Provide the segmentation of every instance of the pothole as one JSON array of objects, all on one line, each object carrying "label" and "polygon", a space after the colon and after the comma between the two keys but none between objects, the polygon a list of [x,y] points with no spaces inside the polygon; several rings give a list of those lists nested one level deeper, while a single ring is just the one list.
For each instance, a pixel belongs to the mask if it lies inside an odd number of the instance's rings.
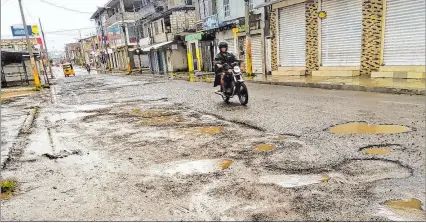
[{"label": "pothole", "polygon": [[362,150],[364,153],[372,155],[380,155],[387,154],[391,152],[391,149],[388,147],[369,147],[371,148],[366,148]]},{"label": "pothole", "polygon": [[326,175],[316,174],[303,175],[294,174],[290,175],[269,175],[260,177],[260,183],[267,184],[274,184],[283,187],[288,188],[305,186],[313,184],[319,184],[317,183],[327,182],[329,178],[330,177]]},{"label": "pothole", "polygon": [[389,200],[384,203],[385,207],[379,208],[377,215],[385,217],[393,221],[426,221],[426,213],[422,208],[422,204],[420,200],[412,198],[408,200]]},{"label": "pothole", "polygon": [[367,160],[351,160],[347,161],[340,165],[337,169],[341,171],[348,178],[352,181],[361,182],[372,182],[380,180],[389,179],[398,179],[410,177],[412,174],[412,170],[404,166],[397,162],[388,160],[372,159]]},{"label": "pothole", "polygon": [[410,128],[404,126],[396,125],[369,125],[368,123],[358,122],[350,122],[352,123],[348,123],[334,126],[329,128],[328,131],[335,134],[390,134],[401,133],[410,131]]},{"label": "pothole", "polygon": [[228,168],[232,164],[231,160],[210,159],[201,160],[189,161],[186,160],[160,164],[155,165],[148,169],[148,174],[163,176],[185,175],[200,174],[206,174],[216,172]]},{"label": "pothole", "polygon": [[276,149],[276,146],[272,144],[260,144],[256,146],[255,145],[254,150],[259,151],[268,151]]},{"label": "pothole", "polygon": [[405,208],[413,209],[422,210],[422,205],[421,201],[417,199],[412,198],[408,200],[390,200],[385,202],[385,206],[386,204],[388,207],[400,209],[407,209]]},{"label": "pothole", "polygon": [[225,131],[225,128],[222,126],[206,126],[204,127],[196,127],[183,129],[182,132],[186,134],[195,135],[215,135],[221,133]]}]

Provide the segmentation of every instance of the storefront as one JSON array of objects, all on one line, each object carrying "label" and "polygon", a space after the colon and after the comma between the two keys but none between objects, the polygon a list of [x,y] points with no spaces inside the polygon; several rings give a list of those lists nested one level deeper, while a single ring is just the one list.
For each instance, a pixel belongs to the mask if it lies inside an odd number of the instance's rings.
[{"label": "storefront", "polygon": [[279,52],[278,57],[279,67],[305,67],[305,38],[306,34],[305,19],[305,3],[300,3],[298,4],[291,5],[279,9],[278,21],[279,25],[279,35],[278,46]]},{"label": "storefront", "polygon": [[326,12],[326,17],[321,20],[321,63],[323,67],[336,67],[341,66],[346,67],[355,66],[358,70],[360,65],[361,51],[362,25],[362,0],[323,0],[321,4],[321,10]]}]

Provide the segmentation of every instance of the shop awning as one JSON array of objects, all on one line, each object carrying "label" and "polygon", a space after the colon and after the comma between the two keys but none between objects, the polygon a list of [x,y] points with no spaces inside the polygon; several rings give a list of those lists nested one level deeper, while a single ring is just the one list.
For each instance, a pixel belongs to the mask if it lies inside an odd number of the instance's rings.
[{"label": "shop awning", "polygon": [[271,0],[273,1],[263,3],[255,6],[254,9],[258,9],[264,7],[280,2],[281,2],[285,0]]},{"label": "shop awning", "polygon": [[163,46],[173,43],[173,41],[167,41],[169,42],[164,42],[151,45],[142,49],[142,51],[147,52],[151,50],[152,49],[157,49]]}]

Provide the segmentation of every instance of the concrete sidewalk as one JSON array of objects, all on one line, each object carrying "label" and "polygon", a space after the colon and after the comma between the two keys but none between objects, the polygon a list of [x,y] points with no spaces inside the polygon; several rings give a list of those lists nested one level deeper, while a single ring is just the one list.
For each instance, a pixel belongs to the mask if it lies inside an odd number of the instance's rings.
[{"label": "concrete sidewalk", "polygon": [[256,77],[246,77],[247,80],[254,83],[291,86],[300,87],[322,88],[327,89],[348,90],[359,91],[400,94],[421,95],[425,94],[425,79],[408,79],[386,78],[353,77],[322,77],[288,76],[267,76],[269,77],[260,76]]},{"label": "concrete sidewalk", "polygon": [[[386,78],[353,77],[322,77],[300,76],[256,76],[254,77],[244,77],[247,82],[262,84],[278,85],[298,87],[304,87],[341,90],[346,90],[372,92],[397,94],[420,95],[425,95],[425,90],[426,86],[425,79],[408,79]],[[145,73],[141,76],[167,77],[176,80],[185,80],[191,82],[214,82],[214,74],[210,72],[208,73],[203,73],[203,76],[197,76],[193,73],[184,72],[175,73],[166,75],[156,75]],[[142,74],[132,72],[132,75],[138,76]],[[129,74],[122,72],[121,73],[115,72],[111,72],[117,74]]]}]

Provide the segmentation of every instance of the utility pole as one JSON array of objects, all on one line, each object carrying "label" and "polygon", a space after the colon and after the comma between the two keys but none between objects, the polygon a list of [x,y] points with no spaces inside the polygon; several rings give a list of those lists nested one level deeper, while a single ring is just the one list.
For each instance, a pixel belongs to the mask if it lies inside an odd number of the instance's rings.
[{"label": "utility pole", "polygon": [[105,38],[104,30],[103,21],[102,22],[103,18],[102,15],[99,15],[99,18],[101,30],[101,38],[102,36],[101,45],[102,45],[105,52],[105,58],[104,58],[106,61],[108,71],[109,70],[111,66],[110,64],[109,57],[108,49]]},{"label": "utility pole", "polygon": [[[80,42],[80,49],[81,53],[80,51],[81,55],[81,59],[82,57],[81,62],[85,61],[84,54],[83,46],[83,42],[81,34],[81,30],[79,30]],[[83,65],[83,64],[84,63],[80,64]]]},{"label": "utility pole", "polygon": [[[137,37],[137,49],[140,49],[140,45],[139,40],[141,39],[139,27],[140,23],[138,22],[141,20],[137,20],[135,23],[136,27]],[[140,73],[142,73],[142,64],[140,54],[140,52],[136,53],[138,54]],[[134,4],[133,7],[133,11],[135,14],[136,10]]]},{"label": "utility pole", "polygon": [[39,77],[39,75],[35,60],[33,52],[32,46],[29,39],[29,34],[28,32],[24,14],[21,0],[18,0],[20,8],[21,15],[25,33],[26,37],[27,47],[29,53],[31,65],[31,67],[34,79],[34,84],[36,88],[40,87],[41,85]]},{"label": "utility pole", "polygon": [[42,35],[44,46],[46,53],[46,55],[48,63],[50,74],[52,79],[53,77],[54,79],[52,69],[49,56],[47,47],[46,42],[46,41],[44,33],[42,26],[42,24],[40,19],[39,17],[39,22]]},{"label": "utility pole", "polygon": [[245,2],[245,21],[246,39],[246,54],[245,52],[246,58],[246,71],[249,76],[253,75],[252,74],[252,62],[251,47],[250,28],[250,4],[249,0],[244,0]]},{"label": "utility pole", "polygon": [[126,29],[126,25],[124,21],[124,15],[125,11],[124,2],[123,0],[120,0],[120,6],[122,25],[122,30],[124,34],[125,44],[125,55],[127,59],[126,61],[127,63],[127,71],[130,72],[130,58],[128,48],[128,43]]}]

